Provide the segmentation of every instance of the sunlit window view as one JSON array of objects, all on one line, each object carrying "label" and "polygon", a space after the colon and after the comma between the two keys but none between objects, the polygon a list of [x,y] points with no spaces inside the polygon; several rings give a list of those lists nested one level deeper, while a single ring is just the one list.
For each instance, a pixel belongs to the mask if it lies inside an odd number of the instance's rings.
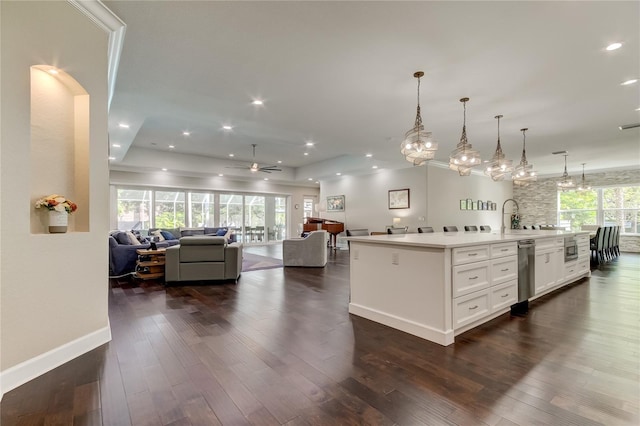
[{"label": "sunlit window view", "polygon": [[579,231],[584,226],[620,226],[621,234],[635,234],[640,233],[640,186],[597,188],[587,191],[567,191],[558,193],[559,201],[558,220],[560,225],[574,231]]},{"label": "sunlit window view", "polygon": [[259,243],[286,239],[287,217],[287,196],[281,196],[193,191],[175,191],[117,187],[117,229],[144,230],[151,228],[210,227],[226,227],[232,229],[238,241],[249,243]]}]

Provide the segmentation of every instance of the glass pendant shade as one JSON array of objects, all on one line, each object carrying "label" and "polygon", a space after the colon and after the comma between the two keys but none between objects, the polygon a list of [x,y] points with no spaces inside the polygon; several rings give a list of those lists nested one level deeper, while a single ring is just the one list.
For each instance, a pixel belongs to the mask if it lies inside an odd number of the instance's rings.
[{"label": "glass pendant shade", "polygon": [[517,186],[524,187],[537,180],[537,173],[533,170],[533,166],[528,163],[526,156],[526,138],[525,133],[528,129],[526,128],[520,129],[523,133],[523,148],[521,160],[519,164],[514,169],[512,176],[513,184]]},{"label": "glass pendant shade", "polygon": [[591,190],[591,188],[586,181],[584,173],[584,168],[586,164],[587,163],[582,163],[583,168],[582,172],[582,176],[580,184],[577,189],[579,191],[586,191]]},{"label": "glass pendant shade", "polygon": [[466,103],[470,98],[463,98],[459,101],[463,103],[463,126],[460,141],[450,155],[449,167],[450,169],[458,172],[460,176],[469,176],[473,167],[481,164],[481,160],[479,152],[473,149],[471,144],[468,142],[466,132]]},{"label": "glass pendant shade", "polygon": [[414,77],[418,79],[417,112],[414,127],[405,134],[405,138],[401,144],[401,152],[405,159],[415,165],[422,165],[427,161],[433,159],[438,148],[438,144],[433,140],[431,132],[425,131],[422,121],[420,106],[420,96],[419,92],[420,84],[420,79],[425,73],[421,71],[414,72]]},{"label": "glass pendant shade", "polygon": [[564,191],[567,190],[572,189],[575,187],[575,183],[573,179],[568,175],[567,168],[567,155],[564,155],[565,159],[564,173],[563,174],[561,178],[557,183],[558,188],[559,188]]},{"label": "glass pendant shade", "polygon": [[507,160],[502,150],[500,140],[500,135],[499,120],[504,116],[499,115],[494,117],[498,120],[498,137],[496,150],[491,160],[486,163],[485,170],[485,174],[490,177],[495,181],[503,180],[506,176],[512,173],[514,169],[511,160]]}]

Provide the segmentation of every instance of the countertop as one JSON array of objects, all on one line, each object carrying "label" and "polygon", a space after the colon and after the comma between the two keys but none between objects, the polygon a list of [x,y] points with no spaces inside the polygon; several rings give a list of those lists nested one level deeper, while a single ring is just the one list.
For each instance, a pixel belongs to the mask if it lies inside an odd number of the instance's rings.
[{"label": "countertop", "polygon": [[589,235],[589,231],[581,231],[577,232],[554,230],[507,230],[504,235],[500,235],[500,231],[484,232],[446,232],[395,234],[368,236],[357,236],[347,237],[348,241],[392,245],[400,245],[420,247],[443,248],[449,248],[469,246],[481,244],[488,244],[504,242],[512,242],[527,239],[534,239],[547,238],[559,236],[567,236],[584,234]]}]

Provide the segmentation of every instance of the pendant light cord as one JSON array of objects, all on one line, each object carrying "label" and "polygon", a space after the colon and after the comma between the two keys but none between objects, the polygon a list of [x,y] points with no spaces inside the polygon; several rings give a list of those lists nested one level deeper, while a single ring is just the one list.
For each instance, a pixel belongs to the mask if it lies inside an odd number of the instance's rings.
[{"label": "pendant light cord", "polygon": [[423,125],[422,124],[421,112],[420,103],[420,77],[417,77],[418,82],[417,89],[417,111],[415,123],[415,127],[418,132],[419,130],[419,126]]}]

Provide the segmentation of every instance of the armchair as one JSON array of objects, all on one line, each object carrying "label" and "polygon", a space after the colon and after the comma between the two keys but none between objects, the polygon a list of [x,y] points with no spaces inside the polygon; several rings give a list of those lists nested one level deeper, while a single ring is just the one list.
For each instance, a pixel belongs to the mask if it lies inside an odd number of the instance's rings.
[{"label": "armchair", "polygon": [[241,273],[242,267],[242,251],[243,247],[241,243],[232,243],[228,244],[225,238],[221,236],[188,236],[180,238],[180,245],[167,248],[166,253],[165,278],[166,282],[185,281],[214,280],[232,280],[237,281]]},{"label": "armchair", "polygon": [[315,267],[324,267],[327,262],[327,245],[328,233],[324,230],[311,231],[306,238],[296,238],[283,240],[283,264],[285,267],[290,266]]}]

